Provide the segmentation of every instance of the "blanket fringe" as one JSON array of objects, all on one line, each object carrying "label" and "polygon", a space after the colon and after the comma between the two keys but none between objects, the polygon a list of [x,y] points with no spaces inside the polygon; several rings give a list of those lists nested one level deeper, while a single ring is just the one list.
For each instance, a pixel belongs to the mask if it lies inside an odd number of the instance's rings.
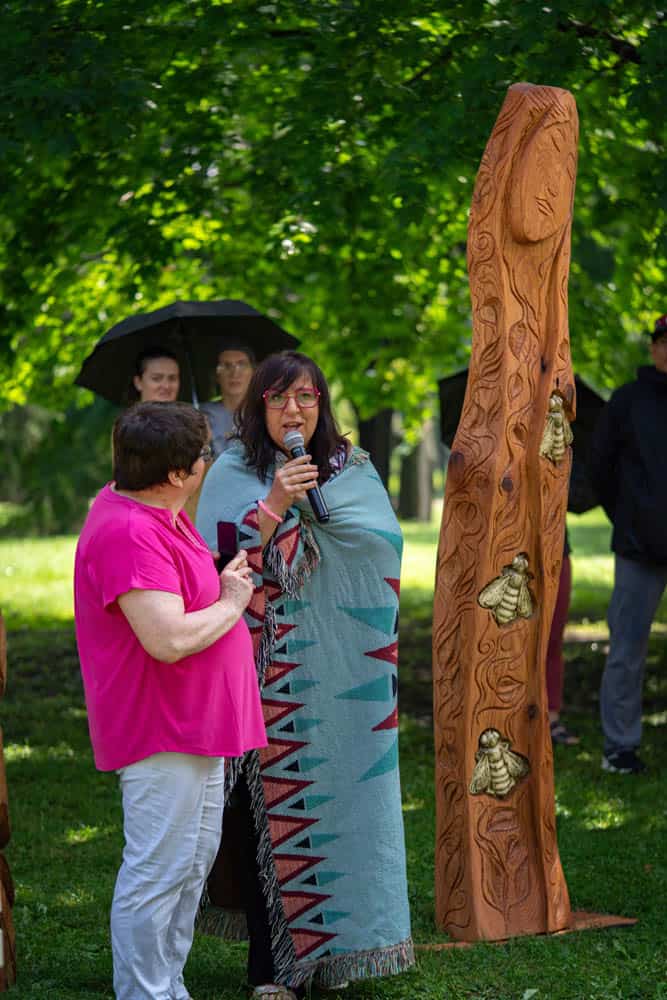
[{"label": "blanket fringe", "polygon": [[277,629],[275,608],[267,600],[265,610],[265,615],[262,633],[256,659],[256,669],[260,691],[263,691],[266,671],[268,664],[271,662]]},{"label": "blanket fringe", "polygon": [[303,544],[303,553],[297,568],[293,569],[287,564],[279,546],[279,540],[273,536],[268,543],[264,551],[264,563],[276,579],[283,593],[292,599],[297,597],[306,579],[310,577],[319,564],[320,558],[320,551],[314,536],[310,519],[302,512],[300,522],[300,528]]},{"label": "blanket fringe", "polygon": [[396,975],[406,971],[415,965],[414,947],[411,937],[397,944],[383,948],[323,957],[318,960],[300,963],[289,979],[289,986],[299,986],[309,982],[317,986],[332,987],[346,980],[356,980]]},{"label": "blanket fringe", "polygon": [[248,941],[248,928],[245,912],[239,911],[225,910],[213,905],[209,902],[207,906],[200,909],[196,926],[200,933],[221,938],[232,941]]},{"label": "blanket fringe", "polygon": [[271,840],[260,770],[259,755],[255,750],[247,755],[244,771],[251,799],[251,809],[258,840],[257,862],[259,878],[264,895],[271,936],[271,948],[274,967],[274,974],[278,982],[285,982],[296,961],[296,954],[283,909],[280,888],[273,859],[273,846]]}]

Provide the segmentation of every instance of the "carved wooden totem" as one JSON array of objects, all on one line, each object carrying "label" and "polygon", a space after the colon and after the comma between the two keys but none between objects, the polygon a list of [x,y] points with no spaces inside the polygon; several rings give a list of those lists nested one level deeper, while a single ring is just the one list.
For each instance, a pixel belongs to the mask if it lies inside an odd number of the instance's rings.
[{"label": "carved wooden totem", "polygon": [[[10,831],[7,788],[4,763],[2,732],[0,728],[0,991],[6,991],[15,981],[15,937],[11,911],[14,901],[14,888],[8,864],[2,852],[10,839]],[[6,676],[6,634],[3,618],[0,612],[0,699],[4,695]]]},{"label": "carved wooden totem", "polygon": [[570,921],[569,897],[557,849],[552,754],[546,702],[545,659],[563,552],[565,514],[571,457],[569,423],[574,417],[574,384],[569,355],[567,291],[578,129],[575,99],[564,89],[519,84],[509,90],[483,156],[474,191],[469,229],[468,258],[473,314],[472,356],[463,410],[450,458],[438,556],[433,635],[437,826],[436,847],[436,914],[438,925],[459,940],[496,939],[565,929]]}]

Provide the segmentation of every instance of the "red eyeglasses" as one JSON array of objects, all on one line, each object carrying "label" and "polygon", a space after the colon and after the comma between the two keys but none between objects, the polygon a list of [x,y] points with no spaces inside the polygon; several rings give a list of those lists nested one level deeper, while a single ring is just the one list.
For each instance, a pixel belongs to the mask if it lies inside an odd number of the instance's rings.
[{"label": "red eyeglasses", "polygon": [[297,405],[301,408],[310,408],[315,407],[318,403],[320,395],[320,389],[310,387],[288,392],[289,391],[278,392],[268,389],[261,394],[267,408],[279,410],[284,408],[287,404],[290,398],[294,398]]}]

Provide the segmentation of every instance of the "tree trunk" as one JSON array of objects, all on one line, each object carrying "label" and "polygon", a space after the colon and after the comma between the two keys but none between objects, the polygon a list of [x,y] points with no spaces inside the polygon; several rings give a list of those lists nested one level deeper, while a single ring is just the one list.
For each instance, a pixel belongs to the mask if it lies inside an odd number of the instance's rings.
[{"label": "tree trunk", "polygon": [[432,421],[428,421],[423,426],[422,437],[417,446],[401,460],[401,468],[398,516],[403,519],[430,522],[433,496],[433,476],[435,457],[435,446],[433,425]]},{"label": "tree trunk", "polygon": [[358,418],[358,426],[360,446],[368,452],[386,488],[388,489],[391,453],[393,449],[392,430],[392,418],[393,412],[390,408],[379,412],[372,417],[364,420]]}]

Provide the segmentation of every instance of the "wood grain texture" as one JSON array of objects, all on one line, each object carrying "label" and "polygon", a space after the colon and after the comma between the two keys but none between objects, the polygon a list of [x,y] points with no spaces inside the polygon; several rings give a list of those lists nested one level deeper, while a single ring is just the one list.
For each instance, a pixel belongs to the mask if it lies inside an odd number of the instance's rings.
[{"label": "wood grain texture", "polygon": [[14,907],[15,895],[15,889],[8,863],[4,855],[0,851],[0,881],[4,888],[10,907]]},{"label": "wood grain texture", "polygon": [[[5,991],[15,982],[16,976],[15,951],[15,935],[11,911],[14,901],[14,886],[9,867],[4,855],[0,854],[0,934],[2,938],[0,952],[0,991]],[[9,841],[11,832],[9,818],[8,795],[5,771],[2,730],[0,727],[0,848],[4,848]],[[4,620],[0,611],[0,698],[4,695],[6,676],[6,633]]]},{"label": "wood grain texture", "polygon": [[[473,319],[473,347],[465,400],[450,459],[438,555],[433,638],[434,716],[436,750],[436,916],[438,925],[458,940],[500,940],[519,934],[552,932],[566,928],[570,920],[569,898],[556,842],[552,755],[546,703],[545,655],[560,573],[571,450],[567,446],[561,462],[539,455],[553,392],[562,397],[565,417],[575,417],[575,392],[569,352],[567,288],[578,135],[576,105],[568,91],[520,83],[510,88],[484,153],[474,191],[469,228],[468,257]],[[480,734],[492,727],[530,764],[530,772],[503,797],[469,792]],[[533,613],[502,624],[477,598],[523,552],[527,558]]]},{"label": "wood grain texture", "polygon": [[12,916],[11,907],[5,889],[4,884],[0,881],[0,933],[2,937],[2,960],[0,964],[0,991],[7,991],[16,981],[16,966],[15,933]]},{"label": "wood grain texture", "polygon": [[5,769],[3,738],[2,730],[0,727],[0,849],[4,849],[10,840],[11,832],[9,817],[8,793]]},{"label": "wood grain texture", "polygon": [[[572,911],[569,926],[553,933],[559,935],[588,930],[596,930],[618,928],[623,927],[627,928],[635,926],[638,922],[638,918],[630,918],[605,914],[600,914],[588,911]],[[474,942],[470,941],[449,941],[415,945],[415,951],[443,951],[455,948],[467,948],[473,946]],[[505,939],[497,939],[499,944],[505,943]]]},{"label": "wood grain texture", "polygon": [[6,683],[7,658],[6,651],[6,632],[4,620],[0,610],[0,699],[4,695]]}]

